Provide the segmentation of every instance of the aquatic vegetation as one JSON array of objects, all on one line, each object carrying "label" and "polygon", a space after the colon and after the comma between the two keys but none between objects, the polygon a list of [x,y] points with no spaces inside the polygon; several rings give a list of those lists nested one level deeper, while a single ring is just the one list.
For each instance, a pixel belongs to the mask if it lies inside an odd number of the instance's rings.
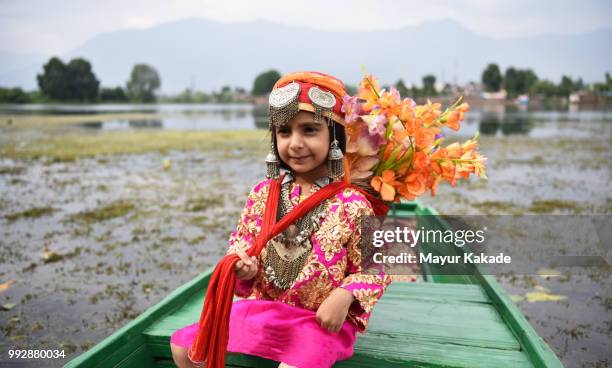
[{"label": "aquatic vegetation", "polygon": [[187,201],[185,205],[185,210],[191,212],[199,212],[204,211],[211,208],[220,207],[224,205],[225,201],[223,196],[202,196],[204,197],[192,198]]},{"label": "aquatic vegetation", "polygon": [[486,214],[506,214],[519,215],[524,213],[524,210],[510,202],[502,201],[484,201],[482,202],[472,203],[472,206],[480,210]]},{"label": "aquatic vegetation", "polygon": [[71,216],[70,220],[77,222],[83,222],[89,224],[124,216],[136,208],[132,203],[125,201],[117,201],[104,206],[103,206],[93,210],[79,213]]},{"label": "aquatic vegetation", "polygon": [[37,218],[51,214],[55,211],[54,207],[46,206],[44,207],[36,207],[23,211],[10,214],[5,216],[5,217],[9,222],[13,222],[23,218]]},{"label": "aquatic vegetation", "polygon": [[532,204],[528,210],[531,212],[543,214],[544,213],[554,213],[558,211],[573,213],[577,214],[582,212],[583,208],[577,203],[573,201],[561,200],[534,200]]},{"label": "aquatic vegetation", "polygon": [[[113,132],[94,134],[71,133],[62,135],[53,135],[25,142],[19,142],[11,141],[0,147],[0,156],[15,159],[31,159],[46,158],[48,164],[60,162],[73,162],[80,158],[93,157],[104,155],[131,154],[140,154],[150,152],[167,152],[173,150],[185,151],[198,150],[204,152],[215,152],[222,155],[226,152],[233,152],[238,146],[242,149],[240,157],[253,153],[266,151],[266,131],[199,131],[195,132],[173,131],[153,131]],[[226,143],[232,141],[232,146]]]},{"label": "aquatic vegetation", "polygon": [[4,167],[0,167],[0,175],[19,175],[23,173],[27,169],[24,167],[18,166],[14,166],[10,167],[2,166]]}]

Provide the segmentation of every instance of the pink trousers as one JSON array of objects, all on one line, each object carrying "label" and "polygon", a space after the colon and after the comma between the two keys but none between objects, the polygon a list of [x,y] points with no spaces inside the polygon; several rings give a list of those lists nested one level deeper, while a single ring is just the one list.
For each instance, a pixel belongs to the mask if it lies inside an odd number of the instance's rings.
[{"label": "pink trousers", "polygon": [[[280,302],[256,300],[241,300],[233,303],[230,318],[228,352],[240,353],[258,356],[302,368],[330,367],[337,361],[350,358],[353,354],[353,347],[356,340],[357,327],[346,320],[338,333],[330,332],[322,328],[316,320],[315,312],[291,306]],[[171,343],[182,347],[189,348],[194,340],[198,329],[198,322],[175,331],[171,338]]]}]

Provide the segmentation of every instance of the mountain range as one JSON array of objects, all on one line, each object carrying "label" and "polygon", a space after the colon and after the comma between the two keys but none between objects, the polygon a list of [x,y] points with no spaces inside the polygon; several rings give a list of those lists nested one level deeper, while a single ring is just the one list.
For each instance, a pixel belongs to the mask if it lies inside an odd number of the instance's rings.
[{"label": "mountain range", "polygon": [[[430,21],[414,26],[385,30],[359,32],[351,31],[325,31],[261,21],[238,23],[222,23],[201,19],[184,19],[145,29],[129,29],[98,34],[79,47],[57,56],[66,62],[75,57],[82,57],[90,61],[102,86],[124,86],[135,63],[148,63],[158,70],[162,83],[161,90],[165,93],[175,93],[189,87],[204,91],[218,90],[222,85],[238,86],[250,89],[256,76],[263,71],[275,69],[282,73],[300,70],[322,71],[336,76],[351,84],[357,84],[362,74],[362,66],[381,79],[382,83],[394,83],[401,78],[407,83],[421,84],[422,75],[434,74],[438,81],[464,83],[470,81],[480,81],[481,74],[488,63],[496,62],[504,72],[506,67],[531,68],[538,76],[558,83],[563,74],[582,79],[586,82],[603,81],[605,72],[612,72],[612,28],[600,29],[589,33],[570,35],[550,34],[516,38],[498,39],[472,32],[453,20]],[[0,56],[0,86],[6,87],[19,86],[26,89],[36,89],[36,74],[42,72],[42,65],[49,59],[47,55],[19,55],[3,52]]]}]

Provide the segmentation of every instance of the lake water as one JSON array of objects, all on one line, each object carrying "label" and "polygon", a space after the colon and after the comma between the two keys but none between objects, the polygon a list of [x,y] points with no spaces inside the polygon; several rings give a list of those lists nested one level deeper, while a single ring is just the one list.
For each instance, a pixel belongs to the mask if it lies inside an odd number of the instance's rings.
[{"label": "lake water", "polygon": [[[84,351],[158,301],[174,289],[212,265],[224,254],[227,238],[235,223],[249,188],[263,177],[266,147],[238,149],[234,141],[213,151],[172,149],[134,154],[103,155],[68,161],[35,156],[19,159],[0,154],[0,284],[14,279],[15,283],[0,295],[0,345],[3,351],[15,347],[66,349],[67,360],[24,362],[24,366],[60,366],[72,357]],[[478,215],[517,214],[610,214],[612,210],[612,177],[610,173],[612,130],[612,110],[535,111],[498,107],[469,112],[460,132],[445,131],[449,138],[465,139],[481,131],[481,150],[487,157],[487,181],[471,180],[453,187],[440,185],[437,197],[423,196],[419,200],[445,214]],[[82,138],[125,132],[133,133],[216,130],[243,130],[266,129],[266,112],[247,105],[5,105],[0,107],[0,149],[34,150],[61,140],[68,132],[74,145]],[[606,367],[610,362],[612,323],[612,284],[609,267],[560,270],[562,277],[547,278],[537,275],[502,275],[497,279],[516,299],[520,309],[568,367]],[[530,302],[521,297],[541,286],[567,298],[556,302]],[[44,125],[44,119],[62,117],[87,120],[70,125]],[[42,124],[22,127],[17,122],[24,116]],[[141,114],[138,119],[122,119],[121,114]],[[37,215],[26,211],[37,208],[47,209]],[[0,365],[12,363],[2,355]],[[49,258],[54,252],[61,255],[60,259]],[[16,123],[8,124],[9,114]]]}]

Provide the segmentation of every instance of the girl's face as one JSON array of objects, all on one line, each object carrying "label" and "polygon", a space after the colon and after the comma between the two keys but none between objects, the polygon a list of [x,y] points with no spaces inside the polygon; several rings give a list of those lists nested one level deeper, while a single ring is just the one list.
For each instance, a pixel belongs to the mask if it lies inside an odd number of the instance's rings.
[{"label": "girl's face", "polygon": [[280,157],[291,169],[296,174],[300,174],[315,179],[326,174],[327,170],[326,164],[330,142],[329,130],[326,124],[314,120],[314,114],[309,112],[299,111],[286,125],[275,129],[277,147]]}]

